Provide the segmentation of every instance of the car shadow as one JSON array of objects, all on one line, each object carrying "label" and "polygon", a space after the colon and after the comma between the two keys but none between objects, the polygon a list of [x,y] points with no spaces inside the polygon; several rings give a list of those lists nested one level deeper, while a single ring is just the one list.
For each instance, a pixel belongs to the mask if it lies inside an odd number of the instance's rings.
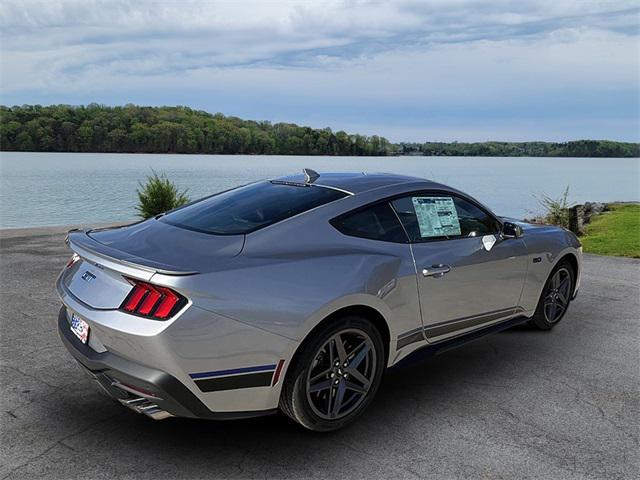
[{"label": "car shadow", "polygon": [[[323,434],[311,432],[299,426],[281,414],[251,419],[228,421],[211,421],[174,418],[155,422],[133,412],[119,411],[106,430],[102,432],[101,448],[123,448],[123,443],[136,450],[138,456],[156,460],[172,471],[179,466],[186,477],[204,475],[209,471],[216,471],[219,475],[258,472],[271,476],[306,476],[311,465],[314,471],[325,462],[322,455],[332,455],[339,460],[347,454],[343,450],[356,444],[362,452],[377,451],[381,448],[379,436],[396,433],[400,438],[417,410],[426,414],[435,407],[439,408],[451,398],[459,398],[462,389],[470,390],[462,395],[473,395],[479,378],[488,383],[500,383],[522,356],[510,337],[516,334],[527,335],[535,329],[525,325],[491,337],[485,337],[427,360],[387,374],[372,404],[358,421],[342,430]],[[422,419],[425,436],[429,434],[429,417]]]}]

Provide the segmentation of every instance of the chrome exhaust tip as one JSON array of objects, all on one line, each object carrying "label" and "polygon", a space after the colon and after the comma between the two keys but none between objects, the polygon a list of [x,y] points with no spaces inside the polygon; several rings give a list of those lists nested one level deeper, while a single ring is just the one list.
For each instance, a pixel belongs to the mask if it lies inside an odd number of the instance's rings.
[{"label": "chrome exhaust tip", "polygon": [[174,415],[164,410],[154,403],[147,399],[142,397],[138,397],[131,399],[117,399],[121,404],[138,413],[143,414],[155,420],[162,420],[174,416]]}]

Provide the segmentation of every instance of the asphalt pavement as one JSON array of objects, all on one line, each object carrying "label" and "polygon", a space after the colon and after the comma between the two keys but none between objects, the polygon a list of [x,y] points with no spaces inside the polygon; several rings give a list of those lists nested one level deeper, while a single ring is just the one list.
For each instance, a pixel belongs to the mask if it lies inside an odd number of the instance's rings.
[{"label": "asphalt pavement", "polygon": [[67,478],[89,479],[264,478],[564,478],[639,478],[640,466],[640,260],[585,255],[581,292],[562,321],[552,332],[540,332],[524,326],[483,338],[386,377],[373,404],[359,421],[343,431],[326,434],[309,433],[280,415],[249,420],[220,422],[173,419],[157,422],[127,410],[100,394],[67,353],[55,332],[59,303],[54,290],[54,279],[70,255],[63,242],[64,229],[0,230],[0,442],[0,479]]}]

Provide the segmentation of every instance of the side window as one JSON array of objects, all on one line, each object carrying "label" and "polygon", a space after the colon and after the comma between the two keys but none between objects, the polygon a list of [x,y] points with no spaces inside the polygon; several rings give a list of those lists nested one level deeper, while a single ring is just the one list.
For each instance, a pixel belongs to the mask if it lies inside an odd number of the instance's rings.
[{"label": "side window", "polygon": [[346,235],[378,240],[400,243],[406,243],[408,239],[396,215],[388,203],[380,203],[371,207],[348,214],[342,216],[335,219],[331,220],[331,224],[342,233]]},{"label": "side window", "polygon": [[491,216],[481,209],[471,203],[456,197],[454,197],[457,213],[461,228],[461,235],[466,237],[469,236],[481,236],[491,234],[497,234],[500,230],[499,225]]},{"label": "side window", "polygon": [[433,239],[447,239],[480,236],[498,232],[499,226],[493,218],[481,209],[470,203],[460,198],[444,194],[425,194],[405,197],[392,201],[393,207],[400,218],[412,242],[418,242]]}]

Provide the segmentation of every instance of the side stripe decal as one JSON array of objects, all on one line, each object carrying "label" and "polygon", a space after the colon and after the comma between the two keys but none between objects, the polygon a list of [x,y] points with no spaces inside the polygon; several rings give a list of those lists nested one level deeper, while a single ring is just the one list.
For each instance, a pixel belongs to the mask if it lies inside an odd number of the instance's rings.
[{"label": "side stripe decal", "polygon": [[248,367],[215,371],[206,372],[194,373],[189,374],[190,377],[194,379],[213,377],[223,376],[237,374],[253,372],[258,372],[262,371],[275,370],[276,366],[275,363],[271,365],[267,365]]},{"label": "side stripe decal", "polygon": [[467,317],[460,318],[437,324],[433,324],[425,327],[412,330],[398,336],[397,349],[401,348],[416,342],[424,340],[424,335],[428,338],[436,337],[474,326],[481,327],[485,324],[502,318],[506,319],[512,315],[526,311],[520,306]]},{"label": "side stripe decal", "polygon": [[282,368],[284,364],[284,360],[280,360],[277,365],[273,364],[205,372],[190,373],[189,375],[202,392],[210,392],[236,389],[273,386],[277,384]]},{"label": "side stripe decal", "polygon": [[427,338],[440,336],[470,327],[477,326],[507,317],[519,312],[523,310],[518,307],[514,307],[512,308],[493,312],[489,312],[484,314],[471,317],[466,317],[442,324],[429,326],[425,328],[425,334]]},{"label": "side stripe decal", "polygon": [[399,349],[410,344],[423,340],[424,340],[423,328],[422,327],[408,332],[399,336],[397,343],[397,348]]},{"label": "side stripe decal", "polygon": [[199,380],[195,382],[201,391],[208,392],[246,388],[259,387],[267,387],[271,385],[273,371],[245,374],[221,377],[216,377]]}]

